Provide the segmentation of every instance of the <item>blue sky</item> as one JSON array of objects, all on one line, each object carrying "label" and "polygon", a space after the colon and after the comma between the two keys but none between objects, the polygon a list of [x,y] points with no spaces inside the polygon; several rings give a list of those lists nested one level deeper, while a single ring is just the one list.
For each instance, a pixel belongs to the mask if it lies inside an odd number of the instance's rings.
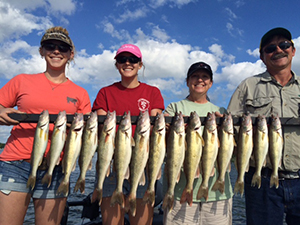
[{"label": "blue sky", "polygon": [[[145,70],[138,73],[141,81],[158,87],[162,92],[166,107],[170,102],[182,100],[189,92],[185,84],[186,72],[191,64],[198,61],[204,61],[211,65],[214,73],[214,83],[208,94],[213,103],[226,108],[231,95],[238,84],[247,77],[264,71],[265,67],[259,58],[258,50],[260,39],[265,32],[272,28],[280,26],[289,29],[292,34],[296,49],[300,48],[300,34],[298,10],[299,0],[253,0],[249,1],[243,0],[151,0],[145,1],[132,0],[0,0],[0,88],[11,78],[20,73],[36,73],[45,71],[45,61],[41,59],[38,50],[40,39],[45,30],[52,26],[63,26],[68,30],[76,48],[75,64],[71,64],[66,75],[73,81],[87,89],[92,103],[100,88],[107,85],[120,80],[120,76],[114,66],[114,53],[123,43],[132,43],[139,46],[143,55]],[[11,127],[0,126],[0,142],[5,142]],[[292,69],[300,75],[300,53],[296,52]]]}]

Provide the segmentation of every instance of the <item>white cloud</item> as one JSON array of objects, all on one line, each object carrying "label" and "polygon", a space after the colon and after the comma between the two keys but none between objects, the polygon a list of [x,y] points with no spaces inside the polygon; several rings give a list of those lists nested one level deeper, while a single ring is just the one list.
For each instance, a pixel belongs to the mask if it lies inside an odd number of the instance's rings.
[{"label": "white cloud", "polygon": [[116,18],[114,18],[114,21],[117,23],[123,23],[127,21],[133,21],[147,16],[148,9],[144,5],[144,7],[134,10],[134,11],[127,10],[126,9],[124,13],[120,15]]}]

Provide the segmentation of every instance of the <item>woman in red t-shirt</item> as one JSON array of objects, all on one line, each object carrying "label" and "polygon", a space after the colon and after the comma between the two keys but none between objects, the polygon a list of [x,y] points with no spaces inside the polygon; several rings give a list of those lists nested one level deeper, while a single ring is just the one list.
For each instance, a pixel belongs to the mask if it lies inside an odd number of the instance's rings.
[{"label": "woman in red t-shirt", "polygon": [[[148,110],[150,116],[154,116],[158,113],[162,113],[164,109],[164,102],[159,89],[155,87],[139,82],[138,77],[138,72],[143,66],[141,50],[136,45],[130,44],[123,44],[118,50],[115,57],[115,65],[121,76],[121,81],[105,87],[100,90],[93,104],[92,110],[97,111],[98,115],[106,115],[108,111],[115,111],[118,116],[122,115],[126,112],[130,111],[131,116],[138,116],[140,112]],[[111,208],[111,198],[116,185],[115,172],[113,172],[110,176],[105,179],[103,187],[103,196],[101,206],[102,220],[104,224],[121,224],[124,219],[125,210],[118,204],[116,204]],[[147,184],[144,186],[139,186],[137,192],[137,197],[136,216],[129,214],[130,224],[152,224],[153,212],[153,207],[149,204],[144,204],[142,199],[147,188]],[[124,180],[123,189],[125,195],[127,195],[130,189],[129,181]],[[132,134],[134,134],[135,129],[135,125],[133,125]]]}]

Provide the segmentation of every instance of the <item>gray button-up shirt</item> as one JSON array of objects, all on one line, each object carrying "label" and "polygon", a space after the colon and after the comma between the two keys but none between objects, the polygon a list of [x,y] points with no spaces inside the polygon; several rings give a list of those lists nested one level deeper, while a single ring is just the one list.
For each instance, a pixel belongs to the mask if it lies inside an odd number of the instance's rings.
[{"label": "gray button-up shirt", "polygon": [[[232,96],[228,107],[228,111],[235,115],[241,116],[243,113],[250,112],[253,117],[257,116],[259,114],[269,116],[273,113],[279,115],[279,117],[299,117],[300,97],[300,78],[298,77],[292,72],[293,76],[287,85],[283,86],[276,81],[268,72],[264,72],[264,73],[256,75],[245,80],[239,85]],[[284,135],[284,150],[283,150],[281,170],[294,171],[298,171],[300,168],[300,125],[298,126],[288,126],[282,127]],[[250,165],[254,165],[252,161]]]}]

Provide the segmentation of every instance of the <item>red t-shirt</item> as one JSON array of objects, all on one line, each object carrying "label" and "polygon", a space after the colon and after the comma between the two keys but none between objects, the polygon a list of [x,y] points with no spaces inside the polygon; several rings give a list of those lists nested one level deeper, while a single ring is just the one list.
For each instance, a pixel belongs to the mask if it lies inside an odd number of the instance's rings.
[{"label": "red t-shirt", "polygon": [[[103,109],[105,111],[111,111],[111,112],[115,110],[117,115],[122,115],[126,112],[130,111],[131,116],[138,116],[141,110],[142,111],[148,110],[149,115],[152,109],[159,109],[164,110],[164,102],[163,98],[159,89],[153,86],[148,85],[144,83],[140,83],[139,87],[133,88],[127,88],[122,86],[121,82],[117,82],[109,86],[102,88],[99,92],[93,104],[92,110],[94,111],[99,109]],[[134,133],[134,126],[133,128],[133,135]]]},{"label": "red t-shirt", "polygon": [[[60,111],[65,110],[67,114],[73,114],[76,112],[85,114],[90,113],[91,109],[90,99],[86,90],[69,80],[60,84],[53,83],[47,79],[43,72],[39,74],[21,74],[14,77],[0,89],[0,104],[7,108],[12,108],[16,106],[20,111],[31,114],[39,114],[44,110],[48,110],[50,114],[58,114]],[[36,127],[36,123],[21,123],[13,128],[4,149],[0,156],[0,161],[10,161],[15,160],[30,159],[35,131]],[[54,127],[53,123],[49,125],[49,140],[45,155],[49,151],[51,136]]]}]

